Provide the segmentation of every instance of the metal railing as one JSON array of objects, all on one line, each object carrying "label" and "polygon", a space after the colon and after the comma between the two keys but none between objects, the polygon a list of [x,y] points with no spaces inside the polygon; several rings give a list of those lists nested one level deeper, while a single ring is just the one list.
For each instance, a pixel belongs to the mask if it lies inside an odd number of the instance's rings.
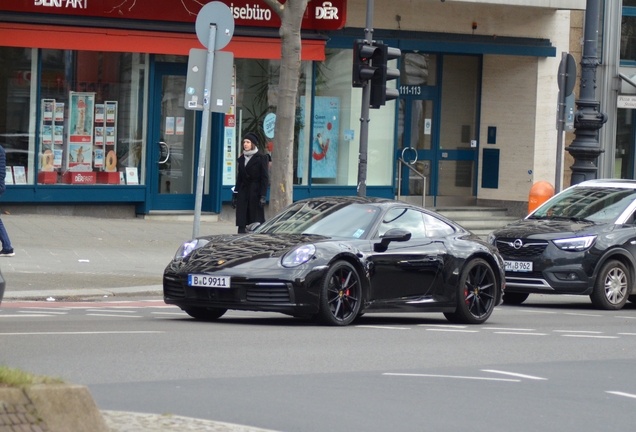
[{"label": "metal railing", "polygon": [[[425,176],[414,168],[412,165],[416,163],[418,159],[417,155],[417,151],[411,147],[405,147],[402,151],[401,157],[398,160],[398,171],[397,194],[397,199],[400,200],[401,196],[402,171],[401,166],[402,165],[406,167],[418,176],[423,180],[422,195],[422,207],[425,207],[426,189],[426,176]],[[415,157],[412,161],[407,162],[404,157],[406,150],[411,150],[415,153]]]}]

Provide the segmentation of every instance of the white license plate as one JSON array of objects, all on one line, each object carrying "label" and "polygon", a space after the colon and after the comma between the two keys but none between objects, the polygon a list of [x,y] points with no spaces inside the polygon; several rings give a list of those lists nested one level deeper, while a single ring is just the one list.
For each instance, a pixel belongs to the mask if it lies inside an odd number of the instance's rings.
[{"label": "white license plate", "polygon": [[533,262],[515,261],[505,261],[505,271],[518,272],[533,272]]},{"label": "white license plate", "polygon": [[229,289],[230,285],[231,277],[227,276],[216,276],[201,274],[188,274],[188,286],[198,287],[221,288]]}]

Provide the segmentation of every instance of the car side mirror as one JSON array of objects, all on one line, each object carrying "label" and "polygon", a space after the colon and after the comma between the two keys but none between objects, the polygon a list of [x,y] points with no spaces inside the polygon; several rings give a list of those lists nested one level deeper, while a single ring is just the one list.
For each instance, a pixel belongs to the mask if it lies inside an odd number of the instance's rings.
[{"label": "car side mirror", "polygon": [[411,233],[405,229],[401,228],[392,228],[387,231],[384,235],[380,236],[381,242],[374,244],[374,252],[385,252],[387,249],[389,244],[394,241],[399,242],[403,242],[407,241],[411,239]]}]

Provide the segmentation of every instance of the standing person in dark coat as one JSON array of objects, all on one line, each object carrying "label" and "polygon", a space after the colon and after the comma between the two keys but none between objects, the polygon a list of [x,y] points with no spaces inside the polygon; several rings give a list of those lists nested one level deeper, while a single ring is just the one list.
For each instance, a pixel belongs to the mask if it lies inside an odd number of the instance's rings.
[{"label": "standing person in dark coat", "polygon": [[[0,257],[11,257],[15,255],[14,251],[7,233],[2,220],[0,220],[0,241],[2,244],[2,248],[0,252]],[[0,196],[4,193],[6,188],[5,184],[6,170],[6,153],[3,147],[0,145]]]},{"label": "standing person in dark coat", "polygon": [[265,222],[264,209],[266,201],[266,196],[269,183],[268,162],[268,157],[258,151],[259,142],[258,138],[255,134],[250,132],[245,135],[243,139],[243,153],[237,160],[238,173],[234,193],[232,199],[232,206],[236,208],[236,224],[238,227],[238,233],[246,233],[246,226],[256,222]]}]

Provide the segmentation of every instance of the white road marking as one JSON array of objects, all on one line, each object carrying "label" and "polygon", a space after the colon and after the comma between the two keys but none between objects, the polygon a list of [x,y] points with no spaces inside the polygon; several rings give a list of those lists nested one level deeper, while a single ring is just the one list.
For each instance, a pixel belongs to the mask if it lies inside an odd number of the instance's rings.
[{"label": "white road marking", "polygon": [[535,329],[531,329],[513,328],[505,328],[487,327],[481,327],[482,329],[487,330],[491,330],[510,331],[518,331],[529,332],[536,331]]},{"label": "white road marking", "polygon": [[385,326],[362,325],[357,325],[356,327],[363,328],[386,329],[395,330],[410,330],[410,328],[401,327]]},{"label": "white road marking", "polygon": [[64,315],[69,313],[64,311],[63,312],[55,311],[43,311],[29,310],[27,311],[18,311],[19,313],[23,313],[29,315],[41,314],[54,315]]},{"label": "white road marking", "polygon": [[424,327],[444,328],[449,328],[460,329],[467,328],[467,326],[455,325],[448,325],[438,324],[440,325],[432,324],[420,324],[417,326]]},{"label": "white road marking", "polygon": [[636,317],[632,316],[615,316],[615,318],[628,319],[636,319]]},{"label": "white road marking", "polygon": [[525,332],[527,333],[522,332],[506,331],[500,332],[498,331],[493,333],[497,334],[516,335],[524,335],[543,336],[547,336],[547,334],[543,333],[533,333]]},{"label": "white road marking", "polygon": [[570,337],[587,338],[591,338],[610,339],[617,339],[620,337],[616,336],[601,336],[593,335],[573,334],[563,334],[560,336],[565,337]]},{"label": "white road marking", "polygon": [[18,314],[14,314],[6,315],[0,314],[0,318],[14,318],[18,317],[22,318],[29,317],[50,317],[53,315],[47,314],[24,314],[22,315]]},{"label": "white road marking", "polygon": [[88,316],[93,316],[112,317],[116,317],[135,318],[142,318],[143,316],[130,315],[126,315],[106,314],[102,314],[90,313],[85,314]]},{"label": "white road marking", "polygon": [[569,315],[578,316],[595,317],[602,317],[602,315],[595,314],[591,314],[573,313],[567,313],[567,312],[564,314]]},{"label": "white road marking", "polygon": [[502,374],[506,375],[515,376],[521,378],[525,378],[533,380],[547,380],[547,378],[545,378],[533,376],[522,374],[510,372],[495,370],[482,370],[482,372],[486,372]]},{"label": "white road marking", "polygon": [[187,315],[183,312],[151,312],[151,314],[171,315],[175,315],[182,316]]},{"label": "white road marking", "polygon": [[453,329],[433,328],[428,328],[425,330],[429,331],[448,332],[454,332],[473,333],[477,333],[480,331],[478,330],[471,330]]},{"label": "white road marking", "polygon": [[108,312],[127,313],[135,313],[139,312],[137,310],[131,311],[121,310],[114,308],[112,309],[88,309],[85,311],[90,312]]},{"label": "white road marking", "polygon": [[618,335],[636,336],[636,333],[618,333]]},{"label": "white road marking", "polygon": [[481,377],[459,376],[444,375],[422,374],[394,373],[383,373],[383,375],[388,376],[394,376],[417,377],[444,378],[460,379],[475,380],[498,381],[509,382],[521,382],[521,380],[515,379],[492,378],[486,377]]},{"label": "white road marking", "polygon": [[596,331],[572,330],[553,330],[554,332],[561,333],[575,333],[594,334],[602,334],[603,332]]},{"label": "white road marking", "polygon": [[632,394],[616,391],[606,391],[606,393],[632,398],[635,398],[636,400],[636,394]]},{"label": "white road marking", "polygon": [[520,312],[532,313],[543,314],[555,314],[558,312],[548,311],[533,310],[523,309],[519,309]]},{"label": "white road marking", "polygon": [[44,311],[48,310],[53,311],[58,311],[71,310],[71,308],[57,308],[35,307],[24,307],[23,309],[38,311]]},{"label": "white road marking", "polygon": [[29,335],[88,335],[111,334],[159,334],[166,333],[163,331],[93,331],[81,332],[75,331],[77,332],[30,332],[0,333],[0,336]]}]

